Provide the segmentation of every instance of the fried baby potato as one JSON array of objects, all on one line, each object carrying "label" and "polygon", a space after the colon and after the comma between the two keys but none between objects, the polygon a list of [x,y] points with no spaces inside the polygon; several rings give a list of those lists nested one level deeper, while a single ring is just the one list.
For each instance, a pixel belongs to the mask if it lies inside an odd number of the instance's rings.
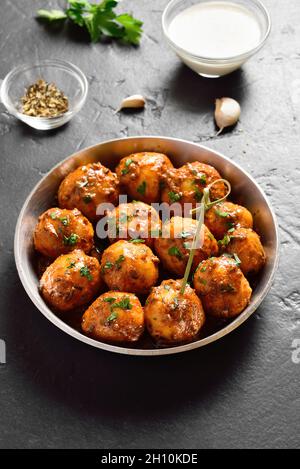
[{"label": "fried baby potato", "polygon": [[232,230],[237,227],[248,228],[253,228],[253,218],[251,213],[244,207],[227,201],[223,201],[215,205],[205,212],[205,223],[216,239],[221,240],[229,230]]},{"label": "fried baby potato", "polygon": [[228,235],[228,239],[225,240],[224,247],[225,251],[230,254],[236,254],[239,258],[241,262],[240,268],[246,276],[256,274],[262,269],[266,261],[266,255],[258,234],[254,230],[245,228],[238,228]]},{"label": "fried baby potato", "polygon": [[202,302],[206,314],[212,316],[219,318],[232,318],[238,316],[246,307],[250,301],[252,290],[247,280],[233,258],[224,255],[217,258],[211,258],[201,262],[194,275],[194,287]]},{"label": "fried baby potato", "polygon": [[147,294],[152,286],[156,283],[159,275],[158,268],[159,259],[155,256],[150,248],[144,244],[138,244],[123,240],[120,240],[107,248],[103,253],[101,264],[101,270],[102,276],[109,289],[140,294]]},{"label": "fried baby potato", "polygon": [[98,297],[85,312],[82,319],[82,330],[91,337],[97,340],[122,343],[123,342],[134,342],[139,339],[144,330],[144,312],[139,300],[134,294],[115,291],[109,291]]},{"label": "fried baby potato", "polygon": [[160,286],[154,287],[148,297],[144,308],[146,327],[153,339],[162,344],[173,344],[191,341],[197,335],[204,324],[205,320],[205,316],[201,302],[193,289],[187,284],[183,294],[180,293],[182,280],[164,280]]},{"label": "fried baby potato", "polygon": [[[203,193],[203,189],[213,182],[221,178],[221,176],[215,168],[209,165],[196,161],[192,163],[188,163],[177,169],[173,168],[168,170],[163,177],[162,201],[170,204],[178,202],[183,206],[188,203],[194,208],[201,201]],[[219,182],[212,186],[210,193],[211,200],[216,200],[226,196],[226,187],[223,182]]]},{"label": "fried baby potato", "polygon": [[142,201],[148,204],[160,201],[162,176],[168,168],[174,167],[168,157],[164,154],[152,152],[143,152],[141,153],[135,153],[123,158],[116,168],[116,172],[119,178],[122,189],[133,199]]},{"label": "fried baby potato", "polygon": [[119,194],[119,182],[117,176],[99,162],[81,166],[74,171],[67,175],[60,185],[58,193],[59,207],[70,209],[77,208],[91,221],[96,221],[101,217],[96,214],[97,206],[104,203],[110,203],[117,206]]},{"label": "fried baby potato", "polygon": [[78,308],[86,304],[93,299],[103,286],[103,284],[100,273],[100,265],[96,258],[88,256],[81,250],[74,250],[68,254],[62,255],[55,260],[46,270],[42,276],[40,282],[40,291],[46,302],[56,310],[62,312],[70,311]]},{"label": "fried baby potato", "polygon": [[135,202],[121,204],[109,213],[108,220],[109,234],[110,242],[114,242],[119,239],[133,239],[144,240],[146,245],[152,248],[154,243],[154,236],[159,236],[161,226],[161,222],[158,214],[154,208],[140,201],[133,201]]},{"label": "fried baby potato", "polygon": [[[155,250],[165,269],[179,277],[183,277],[190,253],[190,249],[197,227],[197,220],[190,218],[174,217],[167,221],[163,224],[161,237],[154,240]],[[204,228],[204,241],[203,246],[195,251],[193,262],[193,268],[195,269],[201,261],[207,258],[218,254],[218,244],[214,237],[210,232],[206,226]]]},{"label": "fried baby potato", "polygon": [[37,251],[47,257],[54,258],[67,253],[75,249],[80,249],[87,253],[92,249],[94,242],[94,230],[92,225],[87,218],[82,215],[79,210],[75,209],[72,210],[56,208],[51,208],[45,212],[40,216],[34,232],[34,246]]}]

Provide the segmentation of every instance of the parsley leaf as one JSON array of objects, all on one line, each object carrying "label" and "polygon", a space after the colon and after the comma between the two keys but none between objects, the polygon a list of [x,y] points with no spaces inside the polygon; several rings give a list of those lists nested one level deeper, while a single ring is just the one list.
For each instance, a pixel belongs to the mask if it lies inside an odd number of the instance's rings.
[{"label": "parsley leaf", "polygon": [[37,11],[37,15],[39,18],[47,20],[51,22],[61,20],[65,20],[67,17],[66,13],[64,11],[60,10],[53,9],[51,10],[40,9]]},{"label": "parsley leaf", "polygon": [[117,15],[113,9],[118,5],[118,0],[103,0],[99,3],[92,3],[87,0],[68,0],[68,5],[65,11],[59,10],[38,10],[37,15],[38,17],[50,22],[68,19],[77,25],[86,28],[92,42],[97,42],[103,35],[109,37],[118,39],[131,44],[138,45],[141,37],[143,23],[127,13]]},{"label": "parsley leaf", "polygon": [[129,242],[136,244],[145,243],[145,240],[140,238],[135,238],[137,239],[130,239]]},{"label": "parsley leaf", "polygon": [[138,45],[139,44],[142,31],[141,27],[143,24],[143,22],[139,20],[135,19],[135,18],[128,14],[123,14],[116,17],[116,21],[122,25],[124,27],[122,39],[126,42],[136,45]]}]

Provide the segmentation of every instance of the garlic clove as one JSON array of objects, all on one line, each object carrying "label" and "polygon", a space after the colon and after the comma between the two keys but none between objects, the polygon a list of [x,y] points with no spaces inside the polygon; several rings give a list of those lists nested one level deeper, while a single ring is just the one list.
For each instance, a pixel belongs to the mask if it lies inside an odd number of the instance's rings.
[{"label": "garlic clove", "polygon": [[141,95],[136,94],[123,99],[118,109],[115,111],[116,113],[125,108],[142,108],[145,106],[146,102],[145,98]]},{"label": "garlic clove", "polygon": [[241,111],[240,104],[236,100],[226,97],[222,97],[224,98],[216,99],[215,108],[215,119],[216,123],[220,130],[218,131],[217,135],[219,135],[224,129],[226,127],[232,126],[237,123],[240,117]]}]

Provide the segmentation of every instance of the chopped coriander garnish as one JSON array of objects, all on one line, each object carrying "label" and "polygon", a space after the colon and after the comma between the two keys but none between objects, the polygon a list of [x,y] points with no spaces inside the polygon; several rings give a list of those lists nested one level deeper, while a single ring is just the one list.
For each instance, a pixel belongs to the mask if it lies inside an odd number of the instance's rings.
[{"label": "chopped coriander garnish", "polygon": [[[194,198],[195,198],[197,202],[201,202],[203,195],[202,193],[196,185],[195,184],[194,194]],[[196,184],[196,181],[195,182]]]},{"label": "chopped coriander garnish", "polygon": [[208,284],[207,283],[207,281],[205,279],[201,278],[199,278],[199,282],[204,285]]},{"label": "chopped coriander garnish", "polygon": [[79,238],[78,234],[72,233],[69,237],[65,236],[64,235],[63,242],[65,245],[74,246],[77,242]]},{"label": "chopped coriander garnish", "polygon": [[115,265],[118,270],[121,268],[121,261],[122,263],[125,259],[124,255],[120,255],[118,259],[115,261]]},{"label": "chopped coriander garnish", "polygon": [[143,239],[138,238],[134,239],[130,239],[129,241],[132,243],[136,244],[145,243],[145,240]]},{"label": "chopped coriander garnish", "polygon": [[50,215],[50,216],[52,220],[56,220],[57,218],[57,213],[56,212],[52,212]]},{"label": "chopped coriander garnish", "polygon": [[241,261],[237,254],[235,253],[234,252],[233,256],[237,266],[240,266],[241,265]]},{"label": "chopped coriander garnish", "polygon": [[180,259],[184,258],[183,257],[183,254],[181,252],[176,246],[173,246],[169,248],[168,253],[170,255],[175,256]]},{"label": "chopped coriander garnish", "polygon": [[218,215],[220,217],[224,218],[229,217],[229,213],[219,210],[216,207],[215,210],[214,210],[217,216]]},{"label": "chopped coriander garnish", "polygon": [[145,195],[146,189],[146,183],[144,180],[137,188],[137,193],[138,191],[141,195]]},{"label": "chopped coriander garnish", "polygon": [[121,174],[124,175],[128,174],[129,170],[130,170],[129,168],[130,164],[134,161],[133,160],[129,158],[130,159],[127,159],[125,163],[125,167],[126,168],[122,169]]},{"label": "chopped coriander garnish", "polygon": [[93,200],[92,199],[91,195],[88,194],[84,196],[83,199],[84,203],[88,204],[89,203]]},{"label": "chopped coriander garnish", "polygon": [[116,298],[114,297],[107,297],[103,299],[103,301],[108,303],[112,303],[116,301]]},{"label": "chopped coriander garnish", "polygon": [[230,233],[234,232],[235,228],[233,227],[229,229],[228,232],[229,233]]},{"label": "chopped coriander garnish", "polygon": [[204,185],[206,184],[206,175],[205,174],[201,174],[200,178],[198,179],[200,179],[200,183]]},{"label": "chopped coriander garnish", "polygon": [[132,303],[131,305],[129,297],[123,297],[119,302],[115,303],[110,307],[113,308],[120,308],[125,310],[132,309]]},{"label": "chopped coriander garnish", "polygon": [[204,266],[200,269],[200,272],[205,272],[207,268],[208,267]]},{"label": "chopped coriander garnish", "polygon": [[75,268],[76,262],[75,261],[71,261],[69,265],[66,267],[69,269],[73,268],[74,266]]},{"label": "chopped coriander garnish", "polygon": [[227,258],[232,260],[236,265],[237,266],[239,267],[241,265],[241,261],[236,253],[233,254],[229,253],[224,253],[221,255]]},{"label": "chopped coriander garnish", "polygon": [[84,266],[80,268],[80,276],[85,277],[90,281],[94,278],[93,277],[90,272],[89,268],[86,266]]},{"label": "chopped coriander garnish", "polygon": [[170,191],[169,193],[168,191],[168,196],[170,200],[170,201],[174,203],[179,201],[181,199],[181,195],[178,193],[176,193],[172,191]]},{"label": "chopped coriander garnish", "polygon": [[107,261],[104,266],[103,266],[101,270],[102,270],[102,273],[106,272],[104,271],[107,270],[113,267],[114,264],[111,262]]},{"label": "chopped coriander garnish", "polygon": [[225,235],[222,240],[220,240],[219,239],[218,244],[222,246],[227,246],[230,242],[231,238],[230,235],[226,234]]},{"label": "chopped coriander garnish", "polygon": [[113,312],[107,317],[106,322],[109,323],[117,319],[118,316],[116,312]]},{"label": "chopped coriander garnish", "polygon": [[67,216],[60,218],[61,223],[65,226],[68,226],[69,222],[69,220]]}]

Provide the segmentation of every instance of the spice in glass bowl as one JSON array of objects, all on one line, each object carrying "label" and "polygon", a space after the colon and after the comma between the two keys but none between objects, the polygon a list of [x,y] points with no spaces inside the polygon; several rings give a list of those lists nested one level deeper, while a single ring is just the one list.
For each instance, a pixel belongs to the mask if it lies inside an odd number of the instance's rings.
[{"label": "spice in glass bowl", "polygon": [[40,79],[27,88],[25,94],[21,99],[22,107],[22,113],[34,117],[57,117],[67,112],[69,107],[68,99],[62,91],[53,83],[47,83],[44,79]]}]

